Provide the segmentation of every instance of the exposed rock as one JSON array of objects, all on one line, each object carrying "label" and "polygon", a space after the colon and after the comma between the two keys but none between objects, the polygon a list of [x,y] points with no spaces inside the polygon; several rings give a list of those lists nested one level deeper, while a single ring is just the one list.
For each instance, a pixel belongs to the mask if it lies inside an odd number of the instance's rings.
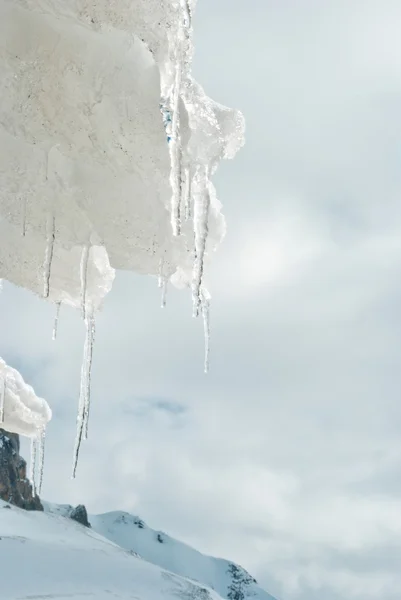
[{"label": "exposed rock", "polygon": [[89,523],[87,511],[85,506],[83,505],[78,505],[76,508],[72,509],[68,517],[87,527],[91,527],[90,523]]},{"label": "exposed rock", "polygon": [[232,563],[229,564],[228,573],[230,574],[232,581],[228,588],[228,596],[227,596],[229,600],[246,600],[249,596],[249,589],[252,584],[257,584],[257,581],[244,569]]},{"label": "exposed rock", "polygon": [[39,496],[33,496],[32,486],[27,477],[26,472],[26,462],[19,454],[20,448],[19,437],[17,434],[9,433],[0,428],[0,499],[21,508],[28,510],[35,510],[44,511]]}]

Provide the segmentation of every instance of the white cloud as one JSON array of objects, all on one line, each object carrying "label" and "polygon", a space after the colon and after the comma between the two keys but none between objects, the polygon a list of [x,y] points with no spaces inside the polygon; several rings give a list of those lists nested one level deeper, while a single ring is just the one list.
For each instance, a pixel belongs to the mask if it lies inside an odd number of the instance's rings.
[{"label": "white cloud", "polygon": [[120,273],[98,322],[94,363],[92,415],[89,440],[83,447],[77,482],[69,480],[83,333],[78,314],[62,311],[59,341],[51,343],[53,311],[27,294],[6,287],[1,302],[2,353],[54,406],[54,421],[49,429],[45,493],[50,500],[87,503],[92,510],[128,509],[137,512],[152,524],[203,549],[241,562],[282,600],[399,599],[401,592],[399,570],[401,486],[397,485],[401,468],[399,377],[401,325],[401,252],[400,37],[398,32],[401,10],[399,1],[319,0],[257,0],[251,5],[230,0],[203,0],[198,6],[196,74],[214,98],[242,107],[248,120],[248,143],[234,164],[225,164],[217,177],[217,188],[228,218],[228,235],[212,270],[212,368],[208,378],[202,374],[202,326],[192,319],[189,295],[170,292],[166,311],[161,311],[155,281]]}]

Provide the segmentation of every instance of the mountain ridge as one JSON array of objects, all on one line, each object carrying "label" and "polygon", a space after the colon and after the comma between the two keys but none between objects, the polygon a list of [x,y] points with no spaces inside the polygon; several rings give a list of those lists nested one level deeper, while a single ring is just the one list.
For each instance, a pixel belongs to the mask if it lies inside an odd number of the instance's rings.
[{"label": "mountain ridge", "polygon": [[[7,565],[2,571],[0,583],[0,598],[6,600],[27,600],[27,598],[61,600],[68,598],[78,600],[120,598],[124,600],[154,600],[169,597],[164,589],[173,590],[172,594],[190,600],[274,600],[243,567],[231,561],[206,555],[161,531],[153,530],[139,517],[123,511],[113,511],[96,515],[88,514],[84,505],[77,506],[49,503],[35,495],[26,473],[26,462],[19,454],[19,437],[0,429],[0,565]],[[16,588],[15,566],[9,560],[24,561],[24,578],[32,578],[32,586]],[[133,595],[125,592],[127,587],[143,590]],[[52,568],[53,580],[46,569],[46,561]],[[151,581],[154,576],[160,584],[153,587]],[[64,564],[69,565],[70,577],[64,571]],[[37,566],[30,575],[26,573],[33,565]],[[125,562],[129,557],[132,561],[131,569]],[[148,565],[157,571],[151,572],[143,565]],[[110,565],[103,558],[109,555]],[[145,583],[138,588],[137,581]],[[86,555],[90,549],[91,559]],[[116,580],[116,573],[122,574]]]},{"label": "mountain ridge", "polygon": [[[259,586],[256,579],[241,566],[231,561],[206,555],[165,533],[151,528],[140,517],[124,511],[112,511],[101,514],[87,516],[91,527],[94,531],[117,545],[149,562],[178,575],[214,590],[225,600],[246,600],[250,598],[257,600],[276,600]],[[43,501],[44,509],[46,513],[69,517],[73,506],[53,504]]]}]

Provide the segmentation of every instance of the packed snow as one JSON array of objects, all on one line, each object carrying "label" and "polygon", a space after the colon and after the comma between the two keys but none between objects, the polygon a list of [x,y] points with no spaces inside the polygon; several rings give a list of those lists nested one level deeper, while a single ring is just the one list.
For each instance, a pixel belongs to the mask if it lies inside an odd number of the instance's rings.
[{"label": "packed snow", "polygon": [[51,418],[51,411],[49,406],[46,401],[35,394],[34,390],[30,385],[26,384],[19,372],[6,364],[4,360],[0,359],[0,387],[1,393],[0,426],[5,430],[33,438],[37,438],[46,427]]},{"label": "packed snow", "polygon": [[53,340],[57,337],[59,308],[64,302],[80,310],[87,326],[74,458],[74,473],[81,439],[87,435],[90,394],[91,363],[95,315],[113,284],[116,268],[159,277],[162,263],[162,302],[165,306],[167,283],[192,289],[194,315],[203,314],[205,326],[205,371],[209,363],[209,296],[205,280],[205,264],[224,237],[225,224],[211,179],[221,158],[232,158],[243,143],[244,123],[241,113],[222,106],[209,99],[191,74],[194,0],[82,0],[0,0],[0,76],[2,83],[2,102],[0,108],[0,276],[57,304]]},{"label": "packed snow", "polygon": [[39,473],[38,491],[40,491],[43,479],[45,435],[46,427],[52,416],[51,409],[45,400],[36,395],[33,388],[26,383],[18,371],[6,364],[4,360],[0,359],[0,427],[8,431],[27,436],[31,438],[31,480],[35,493],[36,487],[36,471],[38,465]]}]

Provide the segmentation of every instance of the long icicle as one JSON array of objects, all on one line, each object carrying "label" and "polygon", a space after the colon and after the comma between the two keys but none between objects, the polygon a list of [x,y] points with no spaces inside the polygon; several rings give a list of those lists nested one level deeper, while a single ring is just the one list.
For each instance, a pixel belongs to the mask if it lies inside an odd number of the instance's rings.
[{"label": "long icicle", "polygon": [[56,312],[55,316],[53,329],[52,336],[52,340],[54,341],[57,339],[58,327],[59,318],[61,305],[61,302],[57,302],[56,305]]},{"label": "long icicle", "polygon": [[164,278],[163,281],[161,289],[162,290],[161,299],[161,308],[165,308],[166,307],[167,299],[167,288],[168,282],[167,278]]},{"label": "long icicle", "polygon": [[47,298],[49,297],[50,289],[50,284],[51,270],[53,258],[54,251],[55,235],[55,219],[54,215],[49,215],[47,222],[47,232],[46,247],[44,263],[43,268],[44,290],[44,297]]},{"label": "long icicle", "polygon": [[76,474],[80,448],[83,439],[87,439],[90,404],[90,395],[91,373],[93,350],[95,331],[95,323],[92,311],[87,311],[85,320],[86,332],[83,357],[81,369],[81,374],[80,391],[77,418],[77,427],[73,457],[73,466],[72,477],[75,478]]},{"label": "long icicle", "polygon": [[40,495],[42,488],[44,468],[45,446],[45,441],[46,431],[44,427],[38,432],[39,457],[39,473],[38,490],[38,494]]},{"label": "long icicle", "polygon": [[161,308],[165,308],[166,304],[168,279],[167,278],[164,274],[164,259],[163,257],[160,261],[159,270],[158,282],[158,286],[161,291]]},{"label": "long icicle", "polygon": [[86,367],[85,391],[84,404],[84,439],[88,439],[88,433],[90,409],[91,393],[91,376],[93,356],[93,351],[95,339],[95,320],[92,312],[86,317],[87,342]]},{"label": "long icicle", "polygon": [[172,197],[171,218],[173,233],[174,237],[180,235],[181,231],[181,210],[183,191],[182,154],[182,149],[180,125],[180,103],[183,80],[185,78],[190,59],[188,54],[191,26],[191,11],[189,5],[188,0],[180,0],[180,8],[179,19],[175,49],[175,76],[171,102],[170,103],[170,112],[172,113],[170,142],[171,172]]},{"label": "long icicle", "polygon": [[[83,435],[84,421],[84,396],[82,388],[82,384],[83,374],[81,370],[81,386],[77,416],[76,433],[73,455],[73,459],[72,478],[75,478],[76,474],[80,448],[82,440]],[[83,369],[84,364],[81,368]]]},{"label": "long icicle", "polygon": [[4,413],[5,405],[6,385],[6,377],[7,376],[3,375],[0,386],[1,386],[0,399],[0,424],[4,423]]},{"label": "long icicle", "polygon": [[202,168],[198,168],[197,179],[197,192],[194,196],[194,228],[195,256],[193,268],[192,294],[193,296],[193,316],[197,317],[199,314],[199,310],[201,302],[201,289],[203,277],[205,253],[206,253],[206,244],[209,230],[208,229],[210,202],[210,196],[208,188],[208,172],[206,167],[203,167],[204,172],[200,172]]},{"label": "long icicle", "polygon": [[184,170],[184,181],[183,198],[184,202],[185,220],[187,221],[191,218],[192,214],[191,205],[191,188],[190,171],[187,167]]},{"label": "long icicle", "polygon": [[172,227],[174,236],[179,236],[181,232],[181,197],[182,193],[181,176],[182,150],[181,146],[180,125],[180,110],[179,106],[180,100],[181,76],[181,71],[182,67],[180,58],[178,58],[176,66],[176,73],[172,112],[173,114],[170,146],[171,166],[172,205],[171,216]]},{"label": "long icicle", "polygon": [[32,494],[34,498],[36,495],[36,471],[37,449],[37,437],[35,436],[31,438],[30,462],[30,479],[32,487]]},{"label": "long icicle", "polygon": [[81,293],[81,306],[82,316],[84,320],[86,317],[86,306],[87,284],[88,264],[89,260],[90,248],[88,244],[83,247],[82,252],[80,266]]},{"label": "long icicle", "polygon": [[201,306],[203,318],[204,327],[205,347],[204,370],[206,374],[209,372],[210,360],[210,296],[208,291],[203,287],[201,290]]}]

